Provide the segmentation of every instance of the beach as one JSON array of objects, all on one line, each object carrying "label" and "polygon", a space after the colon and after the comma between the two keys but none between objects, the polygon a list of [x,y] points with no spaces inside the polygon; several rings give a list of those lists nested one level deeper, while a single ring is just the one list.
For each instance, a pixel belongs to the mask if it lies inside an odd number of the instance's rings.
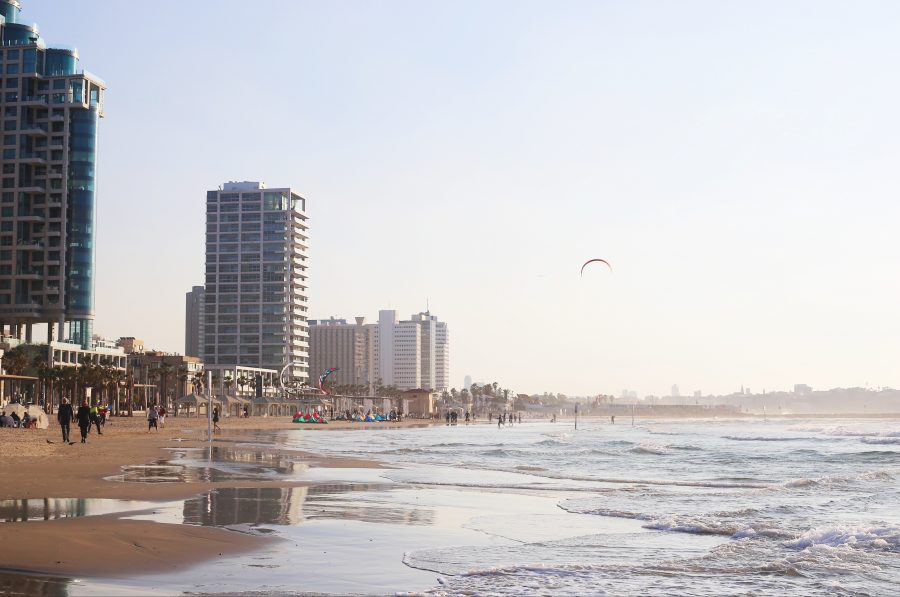
[{"label": "beach", "polygon": [[[122,466],[147,464],[172,457],[166,447],[194,448],[206,445],[207,420],[187,417],[168,417],[166,427],[148,433],[146,419],[121,417],[111,419],[99,437],[94,428],[86,444],[62,444],[60,428],[53,421],[47,429],[0,429],[0,444],[13,458],[7,461],[8,481],[0,485],[0,500],[97,499],[164,501],[183,499],[219,488],[281,488],[306,486],[309,482],[279,479],[269,480],[231,479],[222,481],[189,479],[173,483],[133,483],[109,481],[105,478],[119,474]],[[52,574],[98,576],[116,576],[188,566],[227,553],[241,553],[255,549],[272,539],[230,532],[219,528],[163,524],[146,521],[124,520],[114,514],[61,519],[45,525],[29,525],[25,533],[20,525],[0,524],[0,544],[17,546],[3,554],[1,568]],[[321,426],[292,424],[290,419],[257,417],[222,419],[223,432],[215,435],[215,443],[231,442],[241,433],[303,428],[323,430]],[[291,457],[310,466],[367,468],[381,466],[376,461],[295,453]],[[348,423],[335,422],[328,427],[328,432],[352,427]],[[422,421],[409,421],[399,425],[420,426]],[[78,437],[77,426],[73,425],[72,438]]]},{"label": "beach", "polygon": [[143,420],[115,420],[85,446],[55,444],[58,428],[37,432],[2,429],[1,442],[15,441],[24,468],[35,473],[0,488],[3,518],[1,544],[17,546],[3,553],[0,589],[20,594],[310,594],[579,595],[882,594],[895,590],[900,569],[900,493],[900,433],[897,419],[643,420],[613,424],[601,419],[557,422],[529,421],[514,426],[393,424],[298,426],[285,420],[223,419],[223,432],[207,445],[205,420],[169,418],[165,429],[147,435]]}]

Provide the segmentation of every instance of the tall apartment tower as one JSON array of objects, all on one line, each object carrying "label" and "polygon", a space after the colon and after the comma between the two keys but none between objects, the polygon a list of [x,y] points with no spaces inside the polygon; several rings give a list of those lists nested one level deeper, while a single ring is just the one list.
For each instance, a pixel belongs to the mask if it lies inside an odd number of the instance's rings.
[{"label": "tall apartment tower", "polygon": [[204,302],[202,357],[207,365],[239,365],[276,369],[291,365],[290,373],[300,383],[309,383],[307,307],[307,221],[304,198],[289,188],[267,188],[260,182],[228,182],[219,189],[207,192],[206,280]]},{"label": "tall apartment tower", "polygon": [[329,384],[358,386],[359,391],[373,392],[377,381],[377,371],[375,361],[375,339],[377,326],[373,324],[365,324],[365,317],[355,317],[355,323],[349,323],[344,319],[309,320],[310,340],[310,366],[312,381],[328,368],[336,367],[340,369],[329,376]]},{"label": "tall apartment tower", "polygon": [[205,290],[204,286],[194,286],[190,292],[186,293],[185,332],[185,343],[184,356],[190,356],[201,357],[202,340],[203,332],[203,322],[205,310],[205,305],[204,300]]},{"label": "tall apartment tower", "polygon": [[381,310],[379,314],[375,351],[379,377],[383,385],[393,385],[401,389],[424,389],[442,391],[449,389],[449,335],[446,323],[440,321],[428,311],[413,315],[410,320],[399,321],[395,310]]},{"label": "tall apartment tower", "polygon": [[103,112],[105,82],[79,68],[79,58],[76,49],[47,47],[36,26],[19,22],[20,5],[18,0],[0,0],[0,60],[3,70],[0,110],[2,121],[2,199],[0,203],[0,332],[8,326],[11,334],[31,342],[33,324],[48,323],[48,338],[53,339],[55,328],[59,338],[64,338],[64,323],[70,322],[68,338],[86,348],[91,347],[94,312],[95,215],[98,124]]}]

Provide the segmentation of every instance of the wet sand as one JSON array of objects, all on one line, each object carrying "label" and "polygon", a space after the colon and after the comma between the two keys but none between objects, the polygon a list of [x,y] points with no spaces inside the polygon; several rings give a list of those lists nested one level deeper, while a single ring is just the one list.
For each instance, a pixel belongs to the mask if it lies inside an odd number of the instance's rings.
[{"label": "wet sand", "polygon": [[[282,488],[310,486],[314,483],[276,479],[188,479],[181,482],[151,483],[128,483],[105,479],[122,474],[123,467],[159,463],[172,457],[171,448],[206,448],[206,419],[168,417],[164,428],[147,434],[144,418],[112,418],[99,437],[95,430],[82,445],[77,427],[71,430],[75,445],[62,444],[60,431],[54,420],[46,430],[0,429],[0,448],[6,457],[5,480],[0,486],[0,500],[59,498],[110,498],[148,501],[185,499],[220,488]],[[123,513],[77,518],[0,524],[0,569],[69,576],[117,577],[137,573],[182,569],[220,556],[261,549],[278,539],[218,528],[125,519]],[[223,419],[212,445],[219,449],[241,450],[240,443],[259,437],[259,432],[309,428],[323,432],[323,440],[329,433],[365,427],[356,423],[331,423],[327,425],[295,425],[285,418],[256,417],[247,419]],[[292,452],[289,458],[303,466],[334,468],[377,468],[382,465],[371,460],[348,458],[324,458],[317,455]],[[397,424],[377,424],[397,426],[422,426],[428,422],[412,420]]]}]

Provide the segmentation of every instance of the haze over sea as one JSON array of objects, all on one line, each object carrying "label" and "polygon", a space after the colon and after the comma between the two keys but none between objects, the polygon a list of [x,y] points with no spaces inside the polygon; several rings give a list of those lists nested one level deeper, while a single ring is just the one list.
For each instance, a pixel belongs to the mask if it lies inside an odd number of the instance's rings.
[{"label": "haze over sea", "polygon": [[[583,421],[576,432],[570,422],[528,424],[502,429],[483,425],[400,430],[368,433],[365,438],[370,456],[389,462],[414,464],[383,473],[397,483],[432,489],[436,486],[559,495],[559,511],[570,516],[586,515],[610,522],[606,531],[574,528],[566,519],[511,511],[510,516],[479,516],[476,510],[465,526],[503,539],[485,546],[441,545],[405,553],[406,565],[438,573],[441,583],[430,592],[441,594],[540,594],[720,595],[724,594],[883,595],[900,592],[900,430],[896,419],[734,420],[684,420],[640,422],[635,427],[620,419],[616,424]],[[335,432],[322,444],[320,434],[289,434],[283,437],[291,446],[340,454],[358,453],[360,435]]]}]

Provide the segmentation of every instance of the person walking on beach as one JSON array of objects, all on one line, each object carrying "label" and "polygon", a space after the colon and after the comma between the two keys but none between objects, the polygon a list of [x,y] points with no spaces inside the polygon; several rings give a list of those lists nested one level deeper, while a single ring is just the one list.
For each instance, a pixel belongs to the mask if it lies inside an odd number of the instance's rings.
[{"label": "person walking on beach", "polygon": [[150,433],[150,430],[154,428],[159,432],[158,421],[159,414],[155,405],[149,407],[147,413],[148,425],[148,429],[147,433]]},{"label": "person walking on beach", "polygon": [[221,430],[218,424],[219,420],[219,407],[214,407],[212,420],[213,422],[213,428],[214,432],[220,432]]},{"label": "person walking on beach", "polygon": [[497,418],[497,424],[499,430],[501,427],[501,417],[499,414]]},{"label": "person walking on beach", "polygon": [[81,443],[86,443],[87,438],[91,423],[91,417],[90,408],[88,405],[86,400],[83,400],[81,405],[78,410],[76,415],[81,435]]},{"label": "person walking on beach", "polygon": [[98,406],[95,405],[90,408],[90,418],[91,424],[95,425],[97,430],[98,435],[102,435],[100,418]]},{"label": "person walking on beach", "polygon": [[70,424],[75,415],[72,407],[67,398],[63,398],[63,401],[57,412],[57,416],[58,422],[61,428],[63,440],[64,443],[68,443],[70,434]]},{"label": "person walking on beach", "polygon": [[160,406],[159,411],[158,409],[159,421],[159,425],[163,427],[165,426],[165,420],[167,412],[165,408],[166,407]]}]

